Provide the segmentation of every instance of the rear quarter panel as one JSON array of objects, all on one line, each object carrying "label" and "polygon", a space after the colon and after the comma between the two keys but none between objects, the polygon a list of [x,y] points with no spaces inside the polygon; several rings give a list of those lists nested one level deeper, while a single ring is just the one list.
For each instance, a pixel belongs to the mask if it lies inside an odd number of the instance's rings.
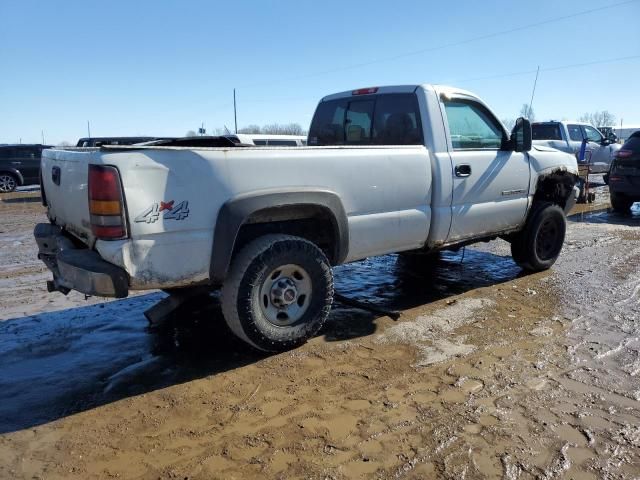
[{"label": "rear quarter panel", "polygon": [[[329,148],[323,147],[215,149],[145,149],[100,154],[99,162],[119,167],[124,187],[132,240],[115,242],[97,241],[96,248],[105,259],[125,268],[131,276],[131,288],[164,288],[184,285],[208,279],[214,233],[218,211],[226,201],[242,195],[314,187],[335,192],[341,199],[348,218],[349,230],[348,261],[375,255],[421,247],[427,238],[430,220],[431,174],[428,152],[424,146],[383,148]],[[143,214],[161,202],[175,206],[188,201],[188,216],[181,219],[167,218],[165,212],[149,222]]]}]

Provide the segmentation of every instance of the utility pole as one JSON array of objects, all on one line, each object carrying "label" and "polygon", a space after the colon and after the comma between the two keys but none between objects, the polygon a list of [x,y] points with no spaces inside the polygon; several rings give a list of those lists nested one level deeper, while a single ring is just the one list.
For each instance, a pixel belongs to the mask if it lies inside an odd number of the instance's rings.
[{"label": "utility pole", "polygon": [[41,130],[42,143],[44,146],[45,142],[45,139],[43,130]]},{"label": "utility pole", "polygon": [[89,120],[87,120],[87,124],[88,138],[91,138],[90,124]]},{"label": "utility pole", "polygon": [[529,111],[527,116],[530,120],[531,118],[532,108],[532,104],[534,97],[538,78],[540,67],[538,65],[535,79],[531,98],[529,105]]},{"label": "utility pole", "polygon": [[237,118],[236,99],[236,90],[234,87],[233,92],[234,110],[234,115],[235,131],[236,135],[238,133],[237,122]]}]

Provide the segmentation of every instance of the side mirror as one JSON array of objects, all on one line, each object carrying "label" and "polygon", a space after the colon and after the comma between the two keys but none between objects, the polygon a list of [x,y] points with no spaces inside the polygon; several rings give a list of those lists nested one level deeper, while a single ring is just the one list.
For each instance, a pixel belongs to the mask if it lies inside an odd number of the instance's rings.
[{"label": "side mirror", "polygon": [[511,142],[514,152],[521,152],[530,151],[532,147],[532,130],[530,121],[525,118],[521,117],[516,120],[515,125],[511,133]]}]

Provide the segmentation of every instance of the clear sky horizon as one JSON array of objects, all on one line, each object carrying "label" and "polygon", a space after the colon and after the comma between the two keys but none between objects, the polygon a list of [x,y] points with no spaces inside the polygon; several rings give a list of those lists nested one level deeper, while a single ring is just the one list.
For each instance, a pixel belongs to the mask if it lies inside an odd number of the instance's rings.
[{"label": "clear sky horizon", "polygon": [[233,131],[233,88],[237,88],[238,126],[296,122],[307,129],[318,100],[326,94],[366,86],[427,83],[444,83],[471,90],[483,98],[500,118],[517,118],[522,105],[530,100],[537,66],[541,67],[533,105],[536,119],[575,119],[586,112],[608,110],[626,125],[640,125],[640,0],[558,0],[477,2],[373,1],[288,1],[188,2],[143,0],[99,2],[71,0],[57,2],[0,0],[0,143],[40,143],[43,131],[46,143],[74,142],[87,134],[87,121],[91,122],[91,136],[157,135],[180,136],[204,123],[209,133],[225,125]]}]

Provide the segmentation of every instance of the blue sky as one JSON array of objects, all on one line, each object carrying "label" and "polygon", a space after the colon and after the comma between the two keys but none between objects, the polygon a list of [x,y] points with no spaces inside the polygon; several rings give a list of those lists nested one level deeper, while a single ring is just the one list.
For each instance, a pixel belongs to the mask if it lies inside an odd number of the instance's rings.
[{"label": "blue sky", "polygon": [[[318,99],[327,94],[359,87],[394,84],[447,83],[471,90],[486,100],[501,118],[517,116],[522,104],[529,101],[538,64],[541,70],[533,106],[537,119],[571,119],[585,112],[607,109],[626,124],[640,124],[640,0],[620,5],[621,0],[456,1],[284,1],[225,2],[203,1],[60,1],[0,0],[0,142],[40,142],[42,130],[48,143],[73,142],[86,134],[86,121],[91,120],[91,135],[182,135],[204,123],[208,130],[225,125],[233,129],[232,89],[237,88],[239,125],[296,122],[307,128]],[[560,20],[546,21],[612,5],[616,6]],[[555,68],[602,61],[608,62],[559,69]]]}]

